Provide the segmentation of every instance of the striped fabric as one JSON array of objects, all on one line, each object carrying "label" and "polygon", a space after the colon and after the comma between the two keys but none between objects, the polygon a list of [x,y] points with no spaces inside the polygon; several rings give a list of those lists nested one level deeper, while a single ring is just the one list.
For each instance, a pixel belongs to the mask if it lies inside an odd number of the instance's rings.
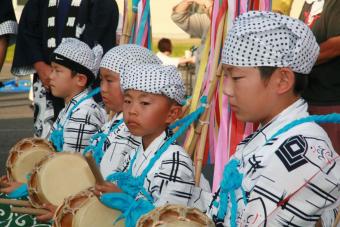
[{"label": "striped fabric", "polygon": [[88,94],[88,90],[86,89],[71,99],[70,103],[60,112],[56,121],[53,126],[51,131],[55,130],[58,124],[64,125],[64,142],[63,151],[79,152],[83,152],[84,148],[89,145],[89,140],[93,134],[95,134],[104,124],[107,118],[105,110],[100,107],[92,98],[83,101],[73,113],[69,119],[66,120],[68,113],[77,102]]},{"label": "striped fabric", "polygon": [[[141,137],[132,136],[124,122],[122,123],[119,127],[109,134],[104,143],[102,149],[104,153],[103,157],[100,163],[100,170],[104,178],[105,178],[113,172],[118,170],[116,169],[122,165],[124,161],[131,153],[134,150],[141,144]],[[104,125],[102,129],[99,133],[104,132],[102,133],[107,133],[123,118],[123,114],[121,113],[113,117],[111,121]],[[94,140],[91,145],[95,145],[100,141]]]},{"label": "striped fabric", "polygon": [[[183,148],[176,144],[172,144],[156,163],[147,175],[146,179],[144,181],[144,187],[150,194],[153,198],[155,207],[168,203],[188,205],[191,197],[191,189],[194,184],[194,170],[192,160],[184,150]],[[125,160],[125,162],[122,167],[121,171],[127,171],[131,160],[136,154],[137,156],[132,169],[132,173],[134,177],[141,175],[143,171],[158,150],[172,134],[170,131],[165,131],[151,143],[145,151],[142,144]],[[171,196],[167,191],[167,186],[170,181],[172,185],[176,185],[176,191],[172,191]]]}]

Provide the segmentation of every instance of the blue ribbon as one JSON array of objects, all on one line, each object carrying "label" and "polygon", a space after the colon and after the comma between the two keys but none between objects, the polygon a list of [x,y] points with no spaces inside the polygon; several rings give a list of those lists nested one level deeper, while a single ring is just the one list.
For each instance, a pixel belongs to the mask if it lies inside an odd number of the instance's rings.
[{"label": "blue ribbon", "polygon": [[132,9],[134,13],[137,13],[138,11],[138,5],[140,1],[141,0],[132,0]]},{"label": "blue ribbon", "polygon": [[137,200],[137,201],[132,197],[124,193],[104,193],[100,198],[101,202],[110,208],[120,210],[123,214],[117,218],[114,223],[115,224],[122,219],[125,218],[125,226],[128,227],[135,227],[137,222],[142,215],[149,212],[154,209],[154,205],[148,201],[143,199]]},{"label": "blue ribbon", "polygon": [[[139,30],[136,39],[136,44],[141,45],[142,45],[142,41],[144,33],[145,30],[141,28],[145,28],[145,26],[148,26],[148,29],[151,29],[150,24],[150,0],[147,0],[145,6],[140,23]],[[133,0],[134,4],[134,8],[135,6],[137,7],[136,9],[138,10],[138,4],[140,0]],[[150,48],[149,45],[149,43],[148,44],[148,48]],[[149,42],[149,40],[147,41]]]},{"label": "blue ribbon", "polygon": [[21,197],[25,197],[28,196],[28,188],[27,184],[22,184],[21,186],[17,188],[6,196],[11,199],[16,199]]},{"label": "blue ribbon", "polygon": [[[123,119],[121,119],[106,133],[101,132],[93,135],[90,140],[90,145],[85,148],[83,154],[85,155],[87,152],[92,151],[93,156],[97,164],[98,165],[99,165],[101,161],[104,154],[103,147],[106,140],[109,135],[114,131],[124,122]],[[92,145],[92,142],[93,144],[96,139],[97,141],[96,145]]]},{"label": "blue ribbon", "polygon": [[217,218],[223,221],[228,211],[229,196],[231,201],[231,214],[230,223],[231,227],[236,227],[237,209],[238,206],[237,203],[235,191],[241,187],[243,200],[245,205],[247,204],[246,195],[245,197],[245,192],[242,187],[242,183],[243,175],[238,171],[239,161],[235,159],[232,160],[224,167],[223,177],[220,188],[220,202],[219,209],[217,214]]},{"label": "blue ribbon", "polygon": [[90,98],[99,93],[100,93],[100,89],[99,87],[94,89],[90,92],[84,97],[77,102],[68,113],[68,114],[64,123],[64,125],[58,124],[57,123],[57,128],[52,131],[49,139],[53,144],[58,152],[61,152],[63,148],[64,142],[63,134],[64,132],[64,126],[73,113],[80,104],[84,101]]},{"label": "blue ribbon", "polygon": [[63,133],[63,126],[62,126],[59,124],[57,124],[57,128],[54,130],[52,132],[49,139],[53,144],[56,149],[57,153],[58,152],[62,151],[64,142]]},{"label": "blue ribbon", "polygon": [[340,114],[338,113],[331,113],[333,114],[321,115],[311,115],[307,117],[296,120],[286,125],[277,131],[268,141],[272,140],[273,139],[292,128],[296,126],[301,124],[310,122],[323,123],[335,123],[339,124],[340,122]]},{"label": "blue ribbon", "polygon": [[204,112],[206,104],[207,104],[207,96],[202,96],[200,99],[201,106],[193,112],[189,114],[181,119],[175,122],[169,126],[169,129],[173,129],[184,124],[185,122],[190,121],[188,122],[193,122]]}]

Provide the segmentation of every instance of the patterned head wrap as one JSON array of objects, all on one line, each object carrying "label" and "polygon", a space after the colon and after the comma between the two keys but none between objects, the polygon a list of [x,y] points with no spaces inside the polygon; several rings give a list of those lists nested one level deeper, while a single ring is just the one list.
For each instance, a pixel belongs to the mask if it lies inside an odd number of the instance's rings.
[{"label": "patterned head wrap", "polygon": [[100,64],[100,67],[108,69],[114,72],[119,73],[123,70],[126,65],[137,64],[163,64],[158,57],[154,55],[151,51],[145,48],[135,44],[125,44],[113,48],[108,51],[104,56]]},{"label": "patterned head wrap", "polygon": [[305,74],[309,74],[319,54],[319,47],[311,30],[302,21],[286,16],[271,12],[250,11],[238,17],[235,21],[226,38],[222,52],[222,63],[237,66],[262,66],[285,67],[289,67],[295,72]]},{"label": "patterned head wrap", "polygon": [[64,38],[60,45],[55,49],[51,56],[51,61],[62,65],[78,73],[81,73],[87,76],[91,81],[95,79],[99,69],[99,65],[103,52],[102,46],[98,45],[92,49],[85,43],[77,39],[73,38]]},{"label": "patterned head wrap", "polygon": [[180,104],[183,100],[185,95],[185,88],[181,76],[176,67],[172,66],[166,66],[154,64],[143,64],[139,65],[131,65],[125,68],[122,73],[124,80],[123,78],[122,86],[124,91],[130,89],[142,91],[149,93],[165,95],[166,96]]}]

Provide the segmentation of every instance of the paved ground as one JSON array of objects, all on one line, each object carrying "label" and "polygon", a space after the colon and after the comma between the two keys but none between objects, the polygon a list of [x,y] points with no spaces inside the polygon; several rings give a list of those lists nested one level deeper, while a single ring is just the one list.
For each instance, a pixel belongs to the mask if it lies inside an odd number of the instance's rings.
[{"label": "paved ground", "polygon": [[[28,99],[28,93],[14,94],[0,94],[0,175],[3,175],[5,172],[5,164],[8,154],[9,149],[19,140],[25,137],[29,137],[33,135],[32,124],[33,126],[33,112],[29,106],[30,102]],[[6,80],[11,78],[9,71],[11,65],[5,64],[0,75],[0,81]]]}]

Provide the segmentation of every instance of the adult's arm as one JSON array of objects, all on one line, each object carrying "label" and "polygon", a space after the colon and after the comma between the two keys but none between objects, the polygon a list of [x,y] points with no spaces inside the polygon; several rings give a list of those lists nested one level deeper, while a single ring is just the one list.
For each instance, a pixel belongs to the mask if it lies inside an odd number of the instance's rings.
[{"label": "adult's arm", "polygon": [[[200,2],[197,4],[204,4],[209,10],[207,11],[211,12],[211,6],[212,6],[210,1],[204,1],[205,3],[200,3],[203,1],[196,0],[184,0],[173,8],[173,11],[171,17],[174,23],[182,29],[193,37],[201,38],[204,36],[208,29],[210,25],[210,15],[208,15],[204,13],[200,14],[201,13],[196,13],[192,14],[189,9],[193,2]],[[207,4],[210,3],[210,5]]]},{"label": "adult's arm", "polygon": [[320,44],[320,54],[317,60],[317,63],[315,64],[322,64],[327,62],[339,56],[340,56],[340,36],[338,36],[330,38],[324,42]]}]

